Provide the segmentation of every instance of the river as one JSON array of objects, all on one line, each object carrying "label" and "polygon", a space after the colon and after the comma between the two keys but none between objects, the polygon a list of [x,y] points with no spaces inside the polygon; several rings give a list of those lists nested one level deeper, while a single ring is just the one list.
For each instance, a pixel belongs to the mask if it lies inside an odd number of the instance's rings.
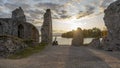
[{"label": "river", "polygon": [[[59,36],[58,35],[57,40],[59,45],[71,45],[72,38],[63,38]],[[86,44],[91,42],[93,38],[84,38],[84,44]],[[56,37],[53,37],[53,41],[54,39]]]}]

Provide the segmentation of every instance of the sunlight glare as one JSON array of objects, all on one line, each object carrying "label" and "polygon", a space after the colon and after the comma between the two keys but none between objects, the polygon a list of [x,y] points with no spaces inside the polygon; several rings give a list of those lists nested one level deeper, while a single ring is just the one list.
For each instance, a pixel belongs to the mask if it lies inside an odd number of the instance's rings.
[{"label": "sunlight glare", "polygon": [[69,24],[70,25],[70,29],[68,30],[75,30],[79,27],[81,26],[77,23],[76,22],[77,18],[76,20],[76,17],[72,17],[71,20],[67,20],[67,21]]}]

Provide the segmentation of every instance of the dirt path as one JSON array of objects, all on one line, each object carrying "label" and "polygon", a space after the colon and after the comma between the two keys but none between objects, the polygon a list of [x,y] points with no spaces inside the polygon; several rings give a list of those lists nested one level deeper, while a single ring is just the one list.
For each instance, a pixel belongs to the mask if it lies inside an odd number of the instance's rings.
[{"label": "dirt path", "polygon": [[[108,62],[104,61],[104,60],[106,56],[103,56],[101,58],[100,54],[101,56],[101,53],[105,55],[105,53],[103,53],[101,51],[97,51],[97,53],[95,50],[87,48],[88,47],[81,47],[65,46],[52,46],[48,48],[43,51],[43,52],[35,54],[34,55],[27,58],[15,60],[5,59],[0,59],[0,68],[114,68],[109,65],[112,65]],[[117,64],[119,63],[119,59],[118,59],[114,57],[115,60],[114,63],[116,62]],[[118,68],[120,68],[119,66]]]},{"label": "dirt path", "polygon": [[89,49],[89,50],[95,54],[95,55],[99,57],[103,60],[112,68],[120,68],[120,60],[119,59],[112,56],[108,54],[101,52],[97,50]]}]

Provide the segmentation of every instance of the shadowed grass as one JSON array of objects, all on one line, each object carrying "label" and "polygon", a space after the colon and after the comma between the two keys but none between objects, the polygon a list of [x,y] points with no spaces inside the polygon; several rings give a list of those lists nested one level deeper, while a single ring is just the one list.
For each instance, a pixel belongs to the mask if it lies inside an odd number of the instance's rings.
[{"label": "shadowed grass", "polygon": [[22,51],[21,52],[17,52],[17,53],[8,57],[10,59],[19,59],[28,57],[35,53],[41,52],[43,50],[47,44],[40,44],[36,46],[31,46],[26,48]]}]

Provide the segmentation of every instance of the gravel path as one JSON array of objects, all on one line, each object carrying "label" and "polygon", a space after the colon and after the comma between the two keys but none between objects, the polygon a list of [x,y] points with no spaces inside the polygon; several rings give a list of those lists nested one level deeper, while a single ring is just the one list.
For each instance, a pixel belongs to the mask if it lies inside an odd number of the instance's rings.
[{"label": "gravel path", "polygon": [[[113,65],[116,63],[119,64],[120,60],[112,56],[109,57],[111,58],[104,58],[109,56],[108,54],[104,53],[101,51],[96,50],[85,47],[79,47],[67,46],[61,45],[63,46],[52,46],[48,48],[46,48],[43,52],[35,54],[34,55],[27,58],[14,60],[6,59],[0,59],[0,68],[120,68],[118,64],[117,67],[113,66],[110,65]],[[106,61],[106,59],[108,60],[112,59],[114,60],[114,64],[111,63],[113,62]]]},{"label": "gravel path", "polygon": [[97,50],[89,49],[89,50],[95,54],[95,55],[99,57],[103,60],[112,68],[120,68],[120,60],[117,58],[113,57],[108,54],[101,52]]}]

